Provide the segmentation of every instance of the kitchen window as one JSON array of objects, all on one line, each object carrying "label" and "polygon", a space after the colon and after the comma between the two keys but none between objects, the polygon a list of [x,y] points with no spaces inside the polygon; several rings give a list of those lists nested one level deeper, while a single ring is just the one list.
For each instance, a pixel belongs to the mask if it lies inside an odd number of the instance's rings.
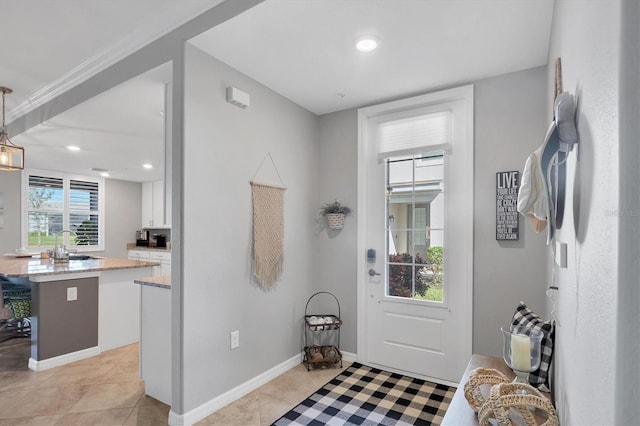
[{"label": "kitchen window", "polygon": [[[46,171],[31,170],[25,173],[25,186],[27,190],[24,194],[23,205],[25,209],[25,220],[23,226],[23,246],[30,248],[49,248],[54,246],[56,233],[58,235],[58,244],[84,251],[97,250],[104,250],[104,203],[103,199],[104,187],[104,179],[85,176],[75,176]],[[74,233],[59,233],[64,230],[68,230]]]}]

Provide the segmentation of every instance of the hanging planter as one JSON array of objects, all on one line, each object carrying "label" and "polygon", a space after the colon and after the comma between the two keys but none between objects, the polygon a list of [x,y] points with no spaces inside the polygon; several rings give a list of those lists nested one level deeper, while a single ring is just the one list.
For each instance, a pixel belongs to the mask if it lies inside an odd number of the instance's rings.
[{"label": "hanging planter", "polygon": [[334,229],[343,229],[346,215],[342,213],[330,213],[325,216],[328,224],[329,228]]},{"label": "hanging planter", "polygon": [[351,213],[351,209],[343,204],[337,199],[333,202],[324,204],[321,209],[321,215],[325,217],[327,224],[330,229],[334,229],[339,230],[343,229],[346,216]]}]

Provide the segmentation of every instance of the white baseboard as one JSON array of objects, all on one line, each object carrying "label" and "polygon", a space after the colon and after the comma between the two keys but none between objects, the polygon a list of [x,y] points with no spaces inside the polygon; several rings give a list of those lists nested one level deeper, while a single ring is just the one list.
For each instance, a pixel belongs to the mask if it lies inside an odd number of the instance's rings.
[{"label": "white baseboard", "polygon": [[100,347],[98,346],[93,347],[70,353],[46,359],[38,361],[31,358],[29,359],[28,368],[34,371],[41,371],[56,367],[91,357],[101,353]]},{"label": "white baseboard", "polygon": [[356,362],[357,360],[357,354],[349,352],[341,351],[343,360],[345,361],[352,362]]},{"label": "white baseboard", "polygon": [[303,354],[300,353],[253,378],[193,409],[183,414],[175,413],[172,409],[169,413],[168,425],[172,426],[190,426],[203,419],[225,406],[249,393],[301,363]]}]

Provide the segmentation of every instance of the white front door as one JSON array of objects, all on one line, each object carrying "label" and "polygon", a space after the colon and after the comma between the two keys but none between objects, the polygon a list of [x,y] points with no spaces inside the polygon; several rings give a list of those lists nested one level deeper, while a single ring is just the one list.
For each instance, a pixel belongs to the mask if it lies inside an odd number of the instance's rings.
[{"label": "white front door", "polygon": [[[465,87],[362,109],[359,113],[359,163],[358,246],[363,256],[359,263],[358,353],[361,362],[447,383],[458,383],[471,354],[473,201],[472,87]],[[436,115],[442,112],[449,114],[451,127],[443,133],[444,140],[394,152],[380,146],[380,127],[390,122],[394,135],[403,128],[419,128],[419,124],[405,124],[418,114]]]}]

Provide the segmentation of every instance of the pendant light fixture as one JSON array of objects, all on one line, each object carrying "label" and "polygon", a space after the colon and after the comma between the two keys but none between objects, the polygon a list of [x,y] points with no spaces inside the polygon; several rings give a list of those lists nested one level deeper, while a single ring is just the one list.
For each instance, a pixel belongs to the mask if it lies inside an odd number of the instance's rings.
[{"label": "pendant light fixture", "polygon": [[0,129],[0,170],[11,171],[15,171],[24,169],[24,149],[14,144],[9,140],[5,123],[5,95],[12,93],[12,89],[0,86],[0,90],[2,93],[2,126]]}]

